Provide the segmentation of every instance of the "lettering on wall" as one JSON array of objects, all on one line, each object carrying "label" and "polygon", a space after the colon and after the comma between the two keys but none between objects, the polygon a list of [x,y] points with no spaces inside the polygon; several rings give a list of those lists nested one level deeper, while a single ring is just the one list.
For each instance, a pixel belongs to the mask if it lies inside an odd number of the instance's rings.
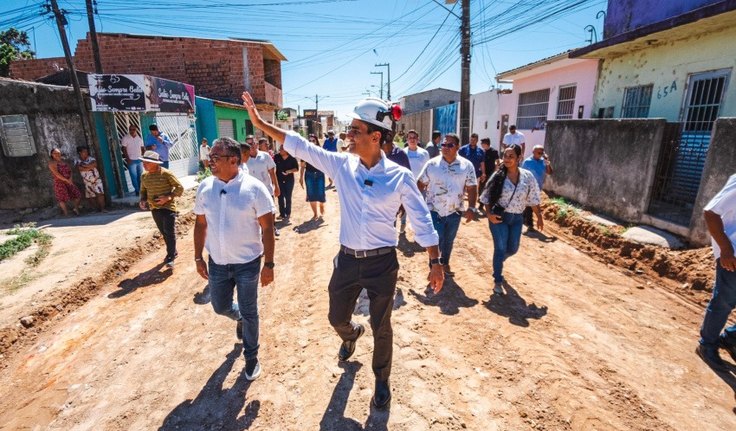
[{"label": "lettering on wall", "polygon": [[661,99],[666,97],[671,94],[677,91],[677,89],[676,80],[673,80],[671,84],[667,85],[662,85],[658,86],[657,91],[657,99]]}]

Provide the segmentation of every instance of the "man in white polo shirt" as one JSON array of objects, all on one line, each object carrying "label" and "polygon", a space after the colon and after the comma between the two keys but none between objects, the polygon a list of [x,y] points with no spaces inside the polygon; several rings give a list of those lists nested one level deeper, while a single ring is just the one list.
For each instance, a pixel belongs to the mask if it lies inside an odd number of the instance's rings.
[{"label": "man in white polo shirt", "polygon": [[430,159],[429,153],[424,149],[419,146],[419,135],[413,128],[407,132],[407,145],[403,150],[407,155],[412,173],[417,180],[424,166]]},{"label": "man in white polo shirt", "polygon": [[[427,204],[431,214],[434,227],[439,237],[439,248],[445,275],[452,276],[450,261],[453,245],[461,220],[463,212],[468,221],[473,220],[474,214],[472,209],[475,205],[477,196],[477,179],[474,166],[469,160],[458,156],[460,140],[455,133],[447,133],[441,147],[441,156],[429,160],[420,174],[417,178],[419,189],[426,192]],[[464,210],[464,196],[467,191],[469,207]]]},{"label": "man in white polo shirt", "polygon": [[719,347],[726,350],[736,363],[736,325],[723,329],[727,322],[730,314],[736,306],[736,258],[733,253],[736,248],[736,173],[727,180],[725,187],[704,207],[704,216],[707,227],[712,238],[713,253],[716,260],[716,276],[712,296],[707,308],[700,332],[701,337],[696,352],[709,366],[718,371],[728,371],[726,365],[720,357],[718,351]]},{"label": "man in white polo shirt", "polygon": [[401,110],[379,99],[371,98],[360,101],[351,115],[353,119],[348,134],[356,143],[355,155],[327,151],[310,143],[295,132],[283,130],[265,121],[261,118],[249,93],[243,92],[243,101],[253,124],[276,141],[284,143],[284,149],[294,157],[305,161],[334,179],[340,203],[340,250],[334,261],[334,270],[328,287],[329,297],[329,321],[343,341],[337,356],[342,361],[349,359],[354,352],[357,339],[365,332],[363,326],[351,321],[354,307],[362,289],[366,289],[370,302],[370,321],[374,337],[374,346],[372,366],[376,381],[372,404],[380,409],[386,408],[391,400],[389,380],[392,358],[392,339],[391,316],[399,266],[395,248],[398,244],[398,237],[394,223],[398,209],[403,204],[414,228],[416,241],[427,249],[430,260],[429,282],[436,293],[441,290],[444,277],[439,259],[438,240],[429,212],[410,171],[389,160],[381,149],[381,145],[391,141],[395,125]]},{"label": "man in white polo shirt", "polygon": [[509,132],[504,135],[502,142],[501,149],[501,154],[507,148],[513,145],[517,145],[521,147],[522,151],[522,157],[526,156],[525,155],[525,137],[522,132],[517,132],[516,124],[509,127]]},{"label": "man in white polo shirt", "polygon": [[145,150],[143,140],[137,128],[134,124],[130,124],[129,129],[129,133],[122,138],[121,143],[121,147],[122,151],[136,196],[139,196],[141,176],[143,172],[143,168],[141,159],[142,155]]},{"label": "man in white polo shirt", "polygon": [[[230,138],[224,137],[216,140],[209,153],[211,176],[202,181],[197,192],[194,210],[196,217],[194,232],[194,253],[197,272],[209,282],[211,301],[215,312],[237,321],[236,336],[243,340],[243,351],[246,361],[245,374],[246,380],[254,380],[261,374],[261,366],[258,359],[259,339],[259,322],[257,300],[259,276],[262,286],[270,284],[273,280],[275,238],[273,216],[275,206],[269,192],[261,182],[243,172],[239,167],[241,159],[239,144]],[[237,288],[237,303],[233,302],[234,288]],[[210,258],[206,262],[203,253],[205,247]],[[261,256],[265,261],[261,270]]]},{"label": "man in white polo shirt", "polygon": [[[261,181],[267,188],[272,197],[272,200],[280,195],[280,190],[276,176],[276,166],[274,161],[268,152],[260,151],[258,145],[254,144],[250,144],[250,156],[244,163],[248,170],[247,171],[250,175]],[[277,228],[274,235],[280,236]],[[275,211],[274,213],[274,222],[275,220]]]}]

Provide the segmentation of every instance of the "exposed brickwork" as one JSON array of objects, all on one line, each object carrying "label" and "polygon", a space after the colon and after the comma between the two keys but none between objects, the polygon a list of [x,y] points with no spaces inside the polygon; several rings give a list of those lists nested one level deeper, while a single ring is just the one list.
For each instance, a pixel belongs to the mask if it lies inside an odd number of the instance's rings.
[{"label": "exposed brickwork", "polygon": [[[264,59],[264,48],[261,44],[246,42],[174,37],[140,36],[100,33],[98,39],[104,73],[140,73],[189,83],[195,86],[197,94],[215,99],[228,100],[238,103],[243,90],[247,89],[244,71],[244,57],[243,50],[247,50],[248,72],[250,82],[249,89],[258,104],[277,102],[270,93],[268,99],[264,81],[264,67],[269,69],[268,82],[281,89],[281,78],[280,61]],[[54,72],[53,64],[57,63],[63,68],[67,67],[63,58],[18,61],[11,64],[11,77],[18,79],[33,80]],[[94,66],[89,38],[78,41],[75,53],[75,64],[78,70],[93,71]]]}]

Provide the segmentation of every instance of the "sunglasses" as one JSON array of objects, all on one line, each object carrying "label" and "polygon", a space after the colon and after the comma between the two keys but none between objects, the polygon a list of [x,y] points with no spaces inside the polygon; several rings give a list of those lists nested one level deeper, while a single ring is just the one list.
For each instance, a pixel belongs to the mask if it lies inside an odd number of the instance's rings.
[{"label": "sunglasses", "polygon": [[441,147],[446,148],[454,148],[455,146],[455,144],[453,143],[443,143],[442,142]]}]

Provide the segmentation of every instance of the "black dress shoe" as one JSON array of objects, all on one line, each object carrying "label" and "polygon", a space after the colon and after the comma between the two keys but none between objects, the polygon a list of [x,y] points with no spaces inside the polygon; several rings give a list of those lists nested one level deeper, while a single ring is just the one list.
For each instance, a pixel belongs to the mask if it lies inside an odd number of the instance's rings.
[{"label": "black dress shoe", "polygon": [[730,355],[736,363],[736,342],[730,337],[725,334],[722,334],[719,340],[719,344],[721,348],[726,350]]},{"label": "black dress shoe", "polygon": [[343,341],[338,353],[338,357],[340,361],[345,361],[349,359],[354,353],[357,340],[363,335],[365,330],[362,325],[358,325],[357,332],[358,330],[358,334],[354,340],[350,341]]},{"label": "black dress shoe", "polygon": [[388,381],[376,381],[375,388],[375,392],[373,397],[371,401],[374,406],[378,409],[382,410],[388,407],[390,403],[391,397],[390,385]]},{"label": "black dress shoe", "polygon": [[726,365],[720,357],[717,348],[707,347],[701,344],[700,343],[696,349],[696,352],[701,359],[712,369],[718,371],[727,371]]}]

